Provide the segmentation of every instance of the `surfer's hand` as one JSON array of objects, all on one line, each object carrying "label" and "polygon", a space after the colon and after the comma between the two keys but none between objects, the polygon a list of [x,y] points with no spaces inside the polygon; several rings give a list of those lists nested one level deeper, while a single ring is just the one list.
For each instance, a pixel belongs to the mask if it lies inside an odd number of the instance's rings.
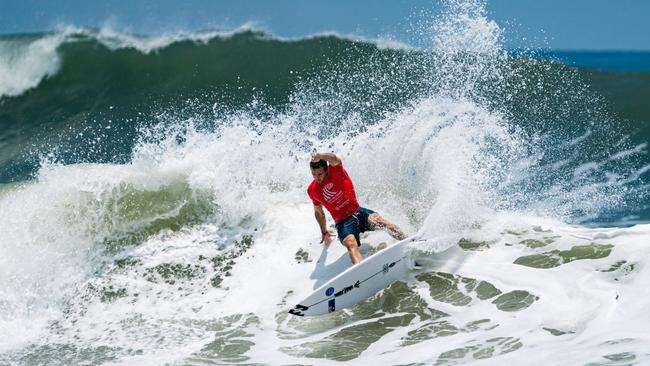
[{"label": "surfer's hand", "polygon": [[319,162],[317,161],[321,160],[320,154],[317,152],[313,152],[311,155],[311,161],[314,162]]},{"label": "surfer's hand", "polygon": [[322,233],[322,237],[321,244],[328,245],[330,244],[332,240],[332,235],[328,232],[324,232],[326,233]]}]

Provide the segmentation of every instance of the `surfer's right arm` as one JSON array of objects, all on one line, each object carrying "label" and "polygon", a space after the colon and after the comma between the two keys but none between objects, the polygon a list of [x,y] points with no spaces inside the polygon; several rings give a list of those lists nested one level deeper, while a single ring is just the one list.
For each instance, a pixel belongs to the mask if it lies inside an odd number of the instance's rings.
[{"label": "surfer's right arm", "polygon": [[313,152],[315,153],[312,153],[312,162],[316,162],[320,160],[324,160],[328,162],[330,166],[336,166],[342,163],[341,159],[335,154],[326,152],[324,153]]},{"label": "surfer's right arm", "polygon": [[317,223],[318,222],[321,232],[322,238],[321,243],[328,245],[332,239],[331,235],[327,229],[326,224],[326,217],[322,206],[323,205],[319,204],[314,206],[314,212]]}]

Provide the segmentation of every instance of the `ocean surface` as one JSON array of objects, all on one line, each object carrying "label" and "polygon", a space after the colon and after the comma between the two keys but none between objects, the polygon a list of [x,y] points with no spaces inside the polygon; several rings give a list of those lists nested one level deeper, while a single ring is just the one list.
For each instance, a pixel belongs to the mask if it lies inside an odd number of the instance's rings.
[{"label": "ocean surface", "polygon": [[[650,130],[650,52],[505,50],[502,28],[487,16],[481,3],[457,1],[420,33],[430,46],[416,48],[394,42],[323,34],[289,40],[252,29],[147,35],[70,26],[51,33],[0,35],[0,365],[357,365],[527,365],[641,365],[650,364],[650,332],[646,329],[650,303],[650,206],[648,141]],[[319,281],[312,276],[320,252],[320,233],[305,189],[311,180],[308,161],[313,150],[336,152],[354,181],[359,202],[428,242],[412,248],[423,267],[357,306],[322,317],[294,318],[286,312]],[[386,233],[372,232],[361,239],[371,249],[392,241]]]}]

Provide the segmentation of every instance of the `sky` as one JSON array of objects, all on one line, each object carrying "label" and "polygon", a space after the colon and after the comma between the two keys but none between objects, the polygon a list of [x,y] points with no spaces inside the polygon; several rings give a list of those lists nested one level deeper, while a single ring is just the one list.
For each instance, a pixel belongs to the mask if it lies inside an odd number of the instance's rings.
[{"label": "sky", "polygon": [[[154,34],[211,29],[230,30],[247,23],[281,37],[298,37],[315,33],[330,32],[374,38],[390,38],[410,43],[414,24],[425,21],[442,10],[442,0],[229,0],[0,0],[0,34],[35,32],[52,30],[59,26],[66,25],[99,27],[108,26],[115,30],[146,34]],[[650,50],[650,0],[485,0],[488,18],[497,22],[504,31],[505,45],[510,48],[545,48],[567,50]]]}]

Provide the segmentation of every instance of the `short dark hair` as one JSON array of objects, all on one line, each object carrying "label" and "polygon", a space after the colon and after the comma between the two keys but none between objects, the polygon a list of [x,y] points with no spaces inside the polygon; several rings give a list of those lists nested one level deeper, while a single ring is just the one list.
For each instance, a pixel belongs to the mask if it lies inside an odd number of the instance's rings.
[{"label": "short dark hair", "polygon": [[326,170],[327,170],[328,165],[326,161],[321,159],[321,160],[314,162],[310,162],[310,168],[314,170],[317,169],[322,168]]}]

